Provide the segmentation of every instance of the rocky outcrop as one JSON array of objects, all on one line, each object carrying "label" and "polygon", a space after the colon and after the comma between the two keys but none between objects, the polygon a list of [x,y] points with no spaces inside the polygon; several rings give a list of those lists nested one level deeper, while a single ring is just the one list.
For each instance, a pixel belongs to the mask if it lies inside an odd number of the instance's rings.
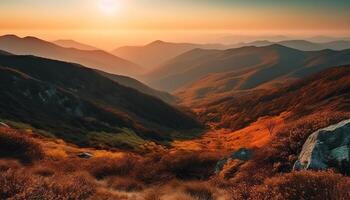
[{"label": "rocky outcrop", "polygon": [[5,123],[0,121],[0,127],[11,128]]},{"label": "rocky outcrop", "polygon": [[304,144],[301,152],[297,160],[294,165],[294,170],[305,169],[318,169],[316,170],[331,168],[335,168],[341,172],[346,173],[350,172],[350,119],[348,119],[322,129],[318,130],[310,135]]},{"label": "rocky outcrop", "polygon": [[234,152],[228,157],[226,157],[218,161],[215,167],[215,172],[218,173],[223,169],[226,164],[233,160],[238,160],[242,162],[240,163],[243,163],[251,158],[252,154],[252,150],[246,149],[247,148],[242,148]]}]

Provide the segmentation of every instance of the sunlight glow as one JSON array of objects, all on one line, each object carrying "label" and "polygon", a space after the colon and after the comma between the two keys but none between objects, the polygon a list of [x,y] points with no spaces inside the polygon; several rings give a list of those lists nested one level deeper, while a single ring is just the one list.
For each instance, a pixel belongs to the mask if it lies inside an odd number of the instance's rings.
[{"label": "sunlight glow", "polygon": [[99,0],[99,7],[102,12],[107,15],[114,15],[120,8],[120,4],[118,0]]}]

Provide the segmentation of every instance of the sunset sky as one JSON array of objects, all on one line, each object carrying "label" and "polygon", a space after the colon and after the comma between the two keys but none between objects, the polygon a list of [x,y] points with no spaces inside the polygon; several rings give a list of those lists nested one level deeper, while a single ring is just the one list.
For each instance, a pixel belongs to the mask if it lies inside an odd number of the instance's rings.
[{"label": "sunset sky", "polygon": [[119,45],[145,43],[158,39],[174,41],[190,41],[194,39],[198,42],[215,41],[215,37],[231,33],[246,35],[316,35],[349,36],[350,30],[350,0],[335,0],[331,1],[321,0],[300,0],[288,1],[266,0],[262,1],[258,0],[174,0],[170,1],[160,0],[0,0],[0,34],[14,33],[22,36],[33,35],[50,40],[71,38],[92,44],[104,48],[113,48]]}]

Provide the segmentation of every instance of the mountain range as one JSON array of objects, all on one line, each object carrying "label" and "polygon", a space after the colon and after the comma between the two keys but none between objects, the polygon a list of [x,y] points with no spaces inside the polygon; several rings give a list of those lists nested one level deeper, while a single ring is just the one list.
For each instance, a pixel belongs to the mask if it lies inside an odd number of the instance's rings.
[{"label": "mountain range", "polygon": [[98,48],[91,46],[90,45],[81,43],[74,40],[69,40],[69,39],[67,40],[56,40],[51,43],[53,43],[60,46],[67,48],[73,48],[83,50],[99,50]]},{"label": "mountain range", "polygon": [[305,115],[310,115],[314,113],[331,112],[350,112],[350,64],[343,66],[335,67],[328,66],[327,69],[298,81],[292,82],[282,87],[268,90],[252,91],[248,91],[235,96],[227,95],[221,98],[211,102],[204,103],[202,111],[199,114],[203,121],[216,121],[220,127],[230,128],[236,130],[246,126],[264,116],[277,116],[283,112],[287,113],[295,119],[300,118]]},{"label": "mountain range", "polygon": [[[14,55],[1,51],[0,58],[0,117],[29,124],[36,128],[52,132],[57,137],[76,144],[94,146],[93,141],[108,134],[107,145],[115,146],[110,141],[115,137],[122,137],[122,143],[126,136],[159,141],[166,141],[172,139],[171,134],[179,131],[183,134],[190,130],[203,128],[189,113],[169,105],[155,97],[140,92],[132,88],[123,86],[98,72],[98,71],[75,64],[32,56]],[[121,144],[117,144],[120,148]]]},{"label": "mountain range", "polygon": [[148,44],[144,46],[126,46],[115,49],[112,53],[117,56],[127,59],[140,65],[144,67],[149,70],[150,70],[158,66],[162,63],[183,53],[196,48],[211,49],[223,49],[227,47],[225,45],[217,44],[204,44],[182,43],[176,43],[166,42],[158,40]]},{"label": "mountain range", "polygon": [[100,50],[82,50],[74,48],[65,48],[47,41],[42,40],[34,37],[27,37],[21,38],[17,36],[13,35],[6,35],[0,37],[0,49],[14,54],[21,55],[32,55],[59,60],[78,63],[84,65],[88,67],[97,69],[111,73],[125,75],[135,76],[140,73],[142,73],[142,68],[136,64],[126,60],[113,55],[107,52]]},{"label": "mountain range", "polygon": [[341,65],[350,63],[350,50],[335,51],[333,50],[309,51],[302,51],[286,47],[278,44],[268,46],[258,47],[251,46],[225,50],[214,50],[194,49],[168,61],[158,68],[147,75],[148,83],[155,88],[167,91],[174,91],[182,97],[187,96],[192,96],[195,98],[205,97],[208,95],[215,95],[218,93],[236,90],[244,90],[253,89],[273,81],[275,85],[283,84],[286,80],[300,78],[322,70],[330,66]]}]

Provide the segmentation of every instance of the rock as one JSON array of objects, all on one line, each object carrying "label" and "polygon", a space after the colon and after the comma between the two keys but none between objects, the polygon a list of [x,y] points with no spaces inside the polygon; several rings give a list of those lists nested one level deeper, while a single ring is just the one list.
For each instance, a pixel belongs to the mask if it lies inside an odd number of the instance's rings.
[{"label": "rock", "polygon": [[81,158],[88,159],[94,156],[90,153],[86,152],[82,152],[77,155],[77,156]]},{"label": "rock", "polygon": [[313,169],[320,170],[329,168],[334,167],[340,171],[344,173],[349,173],[350,168],[345,169],[349,172],[344,172],[344,166],[350,166],[350,119],[348,119],[322,129],[318,130],[310,135],[304,144],[301,152],[298,159],[295,163],[293,168],[294,170],[307,169]]},{"label": "rock", "polygon": [[219,173],[229,161],[234,160],[239,160],[244,162],[250,159],[252,155],[252,150],[246,149],[247,148],[242,148],[237,151],[233,152],[228,158],[224,158],[218,161],[215,167],[215,173]]},{"label": "rock", "polygon": [[231,157],[233,159],[238,159],[242,161],[246,161],[250,159],[252,155],[252,151],[248,149],[244,148],[242,148],[232,154]]},{"label": "rock", "polygon": [[3,127],[10,128],[6,123],[0,122],[0,128],[2,126]]}]

